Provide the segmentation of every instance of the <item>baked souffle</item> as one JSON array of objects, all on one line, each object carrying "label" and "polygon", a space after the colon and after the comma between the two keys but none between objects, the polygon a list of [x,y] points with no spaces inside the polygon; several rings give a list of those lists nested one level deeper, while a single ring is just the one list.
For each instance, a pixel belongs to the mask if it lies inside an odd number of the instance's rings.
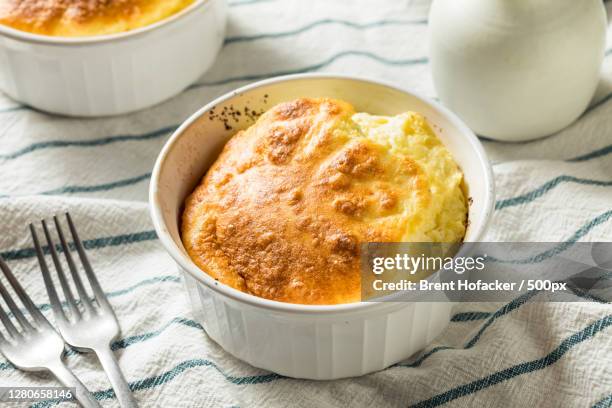
[{"label": "baked souffle", "polygon": [[436,136],[421,113],[410,112],[388,117],[355,112],[353,106],[341,100],[304,98],[277,105],[259,117],[255,124],[231,138],[200,184],[186,200],[182,221],[182,240],[189,255],[200,268],[218,281],[245,292],[267,299],[300,304],[334,304],[360,301],[360,242],[461,242],[466,230],[467,206],[462,173],[449,152]]},{"label": "baked souffle", "polygon": [[176,13],[192,4],[195,0],[0,0],[0,24],[6,25],[16,29],[32,33],[51,36],[74,37],[103,35],[119,33],[143,27],[160,21]]}]

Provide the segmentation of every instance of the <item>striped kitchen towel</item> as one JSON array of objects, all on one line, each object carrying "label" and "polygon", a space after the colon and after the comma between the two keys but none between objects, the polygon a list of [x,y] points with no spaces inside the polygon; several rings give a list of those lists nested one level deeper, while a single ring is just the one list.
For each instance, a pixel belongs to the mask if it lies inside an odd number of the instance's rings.
[{"label": "striped kitchen towel", "polygon": [[[344,407],[527,406],[550,407],[612,407],[612,306],[603,302],[537,303],[531,292],[506,304],[463,304],[456,307],[450,326],[430,345],[406,361],[384,371],[354,379],[323,382],[295,380],[258,370],[233,358],[212,342],[194,318],[176,268],[157,240],[147,213],[147,187],[152,165],[165,140],[181,121],[214,97],[246,83],[276,75],[303,72],[349,73],[384,79],[435,98],[429,68],[426,36],[428,0],[232,0],[226,42],[214,67],[194,85],[171,100],[144,111],[113,118],[73,119],[43,114],[0,94],[0,251],[44,313],[49,314],[48,302],[26,228],[28,223],[67,209],[73,214],[103,286],[117,312],[122,328],[122,337],[112,345],[138,401],[145,407]],[[483,140],[494,166],[498,195],[497,208],[487,240],[495,241],[555,241],[566,247],[577,241],[606,241],[612,235],[612,49],[610,45],[603,70],[604,78],[590,109],[573,125],[546,139],[514,145]],[[105,407],[119,406],[95,358],[70,350],[65,359]],[[0,357],[0,385],[57,385],[51,376],[22,373]],[[34,405],[44,407],[57,405],[50,401]],[[612,28],[607,31],[612,44]]]}]

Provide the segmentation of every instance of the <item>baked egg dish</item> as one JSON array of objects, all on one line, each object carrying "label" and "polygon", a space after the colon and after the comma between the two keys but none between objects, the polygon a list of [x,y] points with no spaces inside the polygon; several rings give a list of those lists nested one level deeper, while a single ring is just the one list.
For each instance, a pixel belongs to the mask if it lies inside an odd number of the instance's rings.
[{"label": "baked egg dish", "polygon": [[74,37],[105,35],[119,33],[146,26],[165,19],[192,4],[195,0],[0,0],[0,24],[31,33],[51,36]]},{"label": "baked egg dish", "polygon": [[300,304],[335,304],[361,301],[360,244],[371,242],[461,242],[466,232],[468,206],[463,184],[463,174],[449,152],[434,133],[424,116],[413,111],[393,116],[379,116],[356,112],[350,104],[341,100],[303,98],[280,104],[267,111],[248,129],[240,131],[231,138],[194,192],[186,200],[181,224],[182,241],[189,256],[202,270],[220,282],[247,293],[267,299]]}]

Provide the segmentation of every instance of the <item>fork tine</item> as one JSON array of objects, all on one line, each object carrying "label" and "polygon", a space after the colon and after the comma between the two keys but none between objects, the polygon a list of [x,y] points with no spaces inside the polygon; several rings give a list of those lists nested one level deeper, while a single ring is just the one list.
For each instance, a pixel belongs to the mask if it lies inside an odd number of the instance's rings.
[{"label": "fork tine", "polygon": [[0,268],[18,296],[26,307],[34,319],[39,323],[43,324],[47,321],[38,308],[27,294],[10,269],[3,259],[0,256]]},{"label": "fork tine", "polygon": [[85,306],[88,311],[93,314],[96,313],[94,309],[88,294],[87,293],[75,265],[68,246],[60,224],[58,218],[55,216],[53,217],[55,225],[63,250],[65,256],[78,293],[81,301]]},{"label": "fork tine", "polygon": [[2,307],[1,305],[0,308],[0,319],[9,333],[11,337],[15,338],[19,336],[19,333]]},{"label": "fork tine", "polygon": [[65,213],[73,239],[75,245],[80,258],[95,295],[96,300],[100,306],[105,306],[110,309],[110,305],[107,300],[105,295],[95,275],[85,252],[82,242],[79,237],[73,222],[69,213]]},{"label": "fork tine", "polygon": [[32,331],[35,329],[31,324],[25,317],[19,308],[15,303],[4,285],[0,282],[0,294],[5,301],[10,310],[19,322],[25,331]]},{"label": "fork tine", "polygon": [[55,249],[55,245],[50,235],[46,222],[42,220],[43,229],[52,258],[54,264],[64,293],[70,310],[73,316],[78,320],[81,316],[80,310],[79,310],[74,297],[63,270],[62,266]]},{"label": "fork tine", "polygon": [[33,242],[34,242],[35,249],[45,285],[56,320],[57,319],[67,319],[64,313],[48,269],[41,246],[40,246],[36,231],[32,223],[29,226]]}]

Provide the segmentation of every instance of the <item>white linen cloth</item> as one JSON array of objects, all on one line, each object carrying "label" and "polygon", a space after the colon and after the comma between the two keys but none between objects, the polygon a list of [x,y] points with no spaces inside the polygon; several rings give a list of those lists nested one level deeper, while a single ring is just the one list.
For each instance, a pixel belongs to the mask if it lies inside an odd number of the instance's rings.
[{"label": "white linen cloth", "polygon": [[[95,119],[74,119],[49,115],[22,106],[0,93],[0,251],[38,305],[50,316],[47,297],[27,230],[27,224],[69,209],[88,247],[90,258],[119,318],[123,337],[112,345],[142,407],[299,407],[458,406],[611,407],[612,399],[612,306],[600,303],[535,303],[523,298],[507,304],[463,304],[456,307],[453,322],[433,343],[401,365],[360,378],[322,382],[283,378],[252,367],[230,356],[209,339],[193,317],[178,270],[155,237],[147,208],[148,178],[157,154],[172,130],[194,111],[218,95],[252,81],[286,73],[309,72],[349,73],[384,79],[435,98],[427,58],[427,1],[366,0],[231,0],[227,40],[215,65],[196,86],[153,108],[125,116]],[[488,239],[506,241],[610,241],[612,232],[612,46],[608,48],[601,85],[590,109],[575,123],[557,134],[538,141],[514,144],[483,141],[495,169],[499,210],[494,217]],[[65,360],[105,407],[118,406],[102,369],[92,355],[70,352]],[[15,369],[0,356],[0,385],[58,385],[51,376],[25,373]],[[612,44],[612,29],[608,30],[608,44]]]}]

